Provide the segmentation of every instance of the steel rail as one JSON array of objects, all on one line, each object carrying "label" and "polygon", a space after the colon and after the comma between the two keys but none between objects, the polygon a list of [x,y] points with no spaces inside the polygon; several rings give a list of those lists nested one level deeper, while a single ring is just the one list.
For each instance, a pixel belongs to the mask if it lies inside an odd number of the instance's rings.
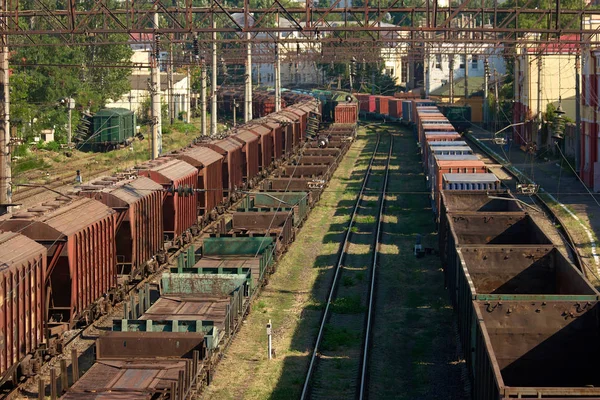
[{"label": "steel rail", "polygon": [[[362,184],[354,205],[350,220],[346,228],[346,233],[344,239],[341,244],[340,252],[336,266],[334,275],[326,302],[314,348],[312,352],[301,395],[302,400],[307,399],[309,394],[309,386],[314,372],[320,345],[328,318],[330,307],[333,301],[333,298],[336,292],[338,280],[342,269],[342,264],[345,258],[350,241],[350,237],[352,233],[352,229],[359,207],[364,195],[368,180],[371,175],[372,168],[381,142],[381,135],[378,134],[375,148],[371,156],[367,170],[365,172]],[[388,165],[391,158],[391,152],[389,150],[387,163]]]},{"label": "steel rail", "polygon": [[385,198],[387,191],[389,176],[389,170],[393,147],[393,136],[391,135],[390,147],[388,155],[388,161],[386,164],[386,168],[381,196],[375,240],[375,245],[373,255],[372,269],[369,293],[369,299],[366,318],[365,337],[363,345],[363,354],[360,380],[359,399],[362,400],[366,397],[365,394],[367,387],[368,360],[369,356],[368,352],[370,339],[370,333],[372,325],[376,277],[376,273],[380,243],[382,222],[385,205]]}]

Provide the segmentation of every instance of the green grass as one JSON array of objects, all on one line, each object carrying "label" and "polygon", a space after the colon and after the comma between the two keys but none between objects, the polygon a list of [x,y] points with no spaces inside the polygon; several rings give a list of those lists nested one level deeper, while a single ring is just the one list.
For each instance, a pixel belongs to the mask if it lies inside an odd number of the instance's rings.
[{"label": "green grass", "polygon": [[344,314],[356,314],[361,313],[365,311],[365,307],[361,303],[361,297],[358,295],[353,295],[349,297],[344,297],[338,298],[333,301],[331,305],[331,311],[335,313]]},{"label": "green grass", "polygon": [[39,158],[31,157],[32,158],[27,158],[18,160],[14,165],[12,171],[13,174],[17,175],[26,171],[38,169],[45,169],[50,167],[50,165],[46,163],[43,159]]},{"label": "green grass", "polygon": [[326,351],[335,351],[342,347],[350,347],[360,344],[360,332],[353,332],[346,328],[341,328],[329,325],[326,325],[324,331],[321,343],[321,350]]}]

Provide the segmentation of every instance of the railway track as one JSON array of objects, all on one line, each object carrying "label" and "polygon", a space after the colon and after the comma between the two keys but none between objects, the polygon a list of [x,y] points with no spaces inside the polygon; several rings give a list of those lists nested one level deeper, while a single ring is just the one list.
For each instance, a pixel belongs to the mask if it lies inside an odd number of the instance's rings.
[{"label": "railway track", "polygon": [[[316,342],[312,353],[301,396],[302,399],[363,398],[367,389],[370,331],[374,313],[375,284],[376,280],[377,257],[388,177],[393,145],[393,135],[379,135],[363,178],[361,187],[352,210],[350,219],[340,248],[338,260],[320,324]],[[372,228],[376,227],[375,236]],[[340,363],[343,358],[343,368]]]}]

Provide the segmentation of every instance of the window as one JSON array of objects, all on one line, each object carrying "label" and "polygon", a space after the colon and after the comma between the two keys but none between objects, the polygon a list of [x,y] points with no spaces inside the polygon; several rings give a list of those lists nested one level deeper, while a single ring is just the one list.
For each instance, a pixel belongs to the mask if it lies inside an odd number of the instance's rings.
[{"label": "window", "polygon": [[403,61],[402,63],[401,78],[401,82],[405,83],[408,82],[408,78],[409,64],[407,61]]},{"label": "window", "polygon": [[394,74],[394,68],[386,68],[386,75],[391,76],[395,75]]},{"label": "window", "polygon": [[478,69],[478,62],[479,60],[478,55],[472,55],[471,66],[472,69]]},{"label": "window", "polygon": [[436,61],[435,68],[440,69],[441,71],[442,67],[442,58],[441,54],[437,54],[436,57]]},{"label": "window", "polygon": [[460,63],[459,67],[460,69],[464,69],[465,68],[466,60],[466,56],[464,55],[460,55]]}]

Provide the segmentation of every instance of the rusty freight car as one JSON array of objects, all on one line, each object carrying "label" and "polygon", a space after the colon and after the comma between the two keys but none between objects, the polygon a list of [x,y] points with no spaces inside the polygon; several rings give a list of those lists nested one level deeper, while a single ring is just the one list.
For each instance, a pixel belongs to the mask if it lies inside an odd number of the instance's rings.
[{"label": "rusty freight car", "polygon": [[242,151],[245,160],[243,172],[243,180],[248,183],[249,187],[252,187],[259,172],[260,159],[259,146],[259,139],[255,134],[251,132],[244,126],[238,130],[235,134],[231,135],[230,137],[242,144]]},{"label": "rusty freight car", "polygon": [[172,153],[172,156],[189,164],[197,169],[197,186],[200,190],[197,195],[197,214],[201,221],[205,223],[210,219],[214,219],[215,215],[209,215],[223,203],[224,196],[223,189],[223,156],[217,152],[207,147],[199,146],[194,146],[189,148],[185,148],[179,151]]},{"label": "rusty freight car", "polygon": [[242,151],[243,144],[231,137],[224,138],[226,139],[212,141],[208,143],[203,143],[202,145],[211,149],[223,156],[222,177],[224,195],[227,200],[232,200],[236,190],[241,189],[244,182],[244,175],[246,159]]},{"label": "rusty freight car", "polygon": [[10,232],[0,232],[0,316],[0,380],[0,385],[9,379],[17,384],[19,376],[29,376],[33,374],[33,361],[40,362],[39,355],[36,351],[44,341],[45,314],[44,309],[45,293],[44,274],[46,269],[47,251],[44,246],[21,234]]},{"label": "rusty freight car", "polygon": [[189,241],[190,237],[188,231],[196,226],[197,218],[197,205],[196,192],[198,181],[198,172],[196,168],[186,162],[170,157],[162,157],[136,167],[139,176],[145,176],[159,184],[165,189],[163,207],[163,227],[166,240],[173,246],[178,246]]},{"label": "rusty freight car", "polygon": [[65,195],[17,213],[5,215],[0,222],[0,230],[17,231],[43,245],[48,249],[47,266],[45,274],[47,307],[46,314],[52,336],[57,335],[73,327],[80,320],[87,322],[94,320],[105,311],[107,299],[102,297],[117,286],[115,244],[115,226],[116,214],[111,208],[93,199]]},{"label": "rusty freight car", "polygon": [[259,172],[265,176],[270,170],[274,161],[274,137],[272,129],[258,123],[252,122],[244,126],[246,129],[259,137]]},{"label": "rusty freight car", "polygon": [[162,217],[163,187],[150,179],[145,177],[139,177],[113,176],[100,178],[79,187],[75,191],[78,195],[95,199],[112,208],[117,212],[115,238],[116,242],[117,270],[118,275],[131,279],[152,273],[155,267],[153,257],[161,252],[163,248],[163,230]]}]

